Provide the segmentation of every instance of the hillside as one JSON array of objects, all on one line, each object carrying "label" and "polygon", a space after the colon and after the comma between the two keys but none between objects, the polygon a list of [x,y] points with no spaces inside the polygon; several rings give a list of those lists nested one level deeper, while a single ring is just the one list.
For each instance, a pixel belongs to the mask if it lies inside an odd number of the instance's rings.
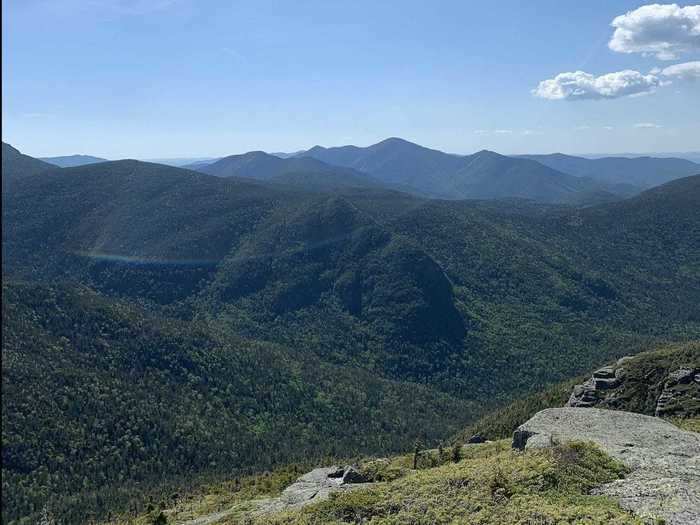
[{"label": "hillside", "polygon": [[616,198],[603,187],[590,180],[568,176],[533,161],[527,163],[524,159],[514,163],[511,158],[493,152],[482,151],[466,157],[464,165],[456,172],[449,192],[462,198],[495,199],[504,197],[529,199],[541,202],[574,203],[585,200],[592,194],[599,192],[607,193],[609,198]]},{"label": "hillside", "polygon": [[[700,370],[700,342],[695,341],[690,343],[666,345],[654,348],[636,355],[623,357],[619,363],[610,363],[605,368],[619,369],[617,376],[620,380],[593,389],[595,402],[585,405],[600,408],[629,411],[653,416],[658,415],[676,420],[700,419],[700,404],[699,385],[692,380],[683,382],[676,389],[672,379],[679,369]],[[580,397],[581,385],[585,381],[581,378],[569,380],[549,387],[544,390],[514,401],[484,416],[467,426],[457,438],[466,441],[475,435],[491,440],[509,438],[520,424],[541,410],[569,405]],[[671,397],[674,403],[665,403],[667,410],[657,415],[658,400],[663,397]],[[674,396],[662,396],[667,387],[679,394]]]},{"label": "hillside", "polygon": [[[461,167],[463,162],[460,157],[423,147],[398,138],[390,138],[365,148],[346,146],[327,148],[316,146],[303,153],[304,156],[313,157],[329,164],[353,168],[369,174],[389,183],[400,184],[420,190],[430,189],[430,185],[441,175],[453,173]],[[439,186],[433,191],[441,191]]]},{"label": "hillside", "polygon": [[[299,477],[299,467],[278,470],[259,478],[248,478],[211,485],[201,492],[187,494],[135,519],[137,524],[148,523],[161,513],[174,523],[197,523],[185,520],[212,518],[215,523],[271,523],[290,524],[325,523],[357,523],[358,515],[368,522],[391,523],[419,522],[426,515],[431,523],[472,522],[491,524],[527,522],[621,523],[640,524],[651,515],[677,525],[695,524],[698,510],[692,504],[700,487],[691,457],[700,453],[700,435],[682,431],[660,419],[629,412],[634,407],[644,407],[660,376],[672,376],[678,367],[700,369],[700,345],[696,342],[682,345],[670,345],[624,359],[618,366],[625,367],[622,381],[632,388],[620,396],[610,390],[607,395],[620,401],[616,410],[553,408],[562,406],[572,386],[563,384],[490,413],[461,433],[451,446],[425,450],[419,446],[410,454],[381,458],[363,457],[315,469]],[[675,399],[691,410],[678,425],[698,429],[697,383],[695,394],[687,390]],[[111,523],[119,525],[135,518],[123,516]],[[603,493],[610,498],[595,497]],[[470,443],[463,445],[476,432]]]},{"label": "hillside", "polygon": [[[4,272],[10,276],[45,280],[76,279],[109,294],[136,300],[149,300],[188,315],[203,315],[245,336],[306,349],[339,365],[354,364],[394,379],[419,379],[464,397],[486,399],[576,375],[651,338],[692,337],[698,327],[699,281],[687,278],[696,274],[698,220],[693,204],[699,191],[697,178],[686,178],[627,201],[580,210],[487,205],[466,202],[428,201],[383,191],[333,196],[306,194],[132,160],[67,169],[62,177],[37,177],[23,182],[3,204],[3,240]],[[576,360],[566,359],[564,347],[578,356]],[[495,369],[500,369],[498,383],[491,380]],[[505,362],[519,362],[522,366],[506,367]],[[530,351],[535,340],[539,351]]]},{"label": "hillside", "polygon": [[[463,446],[456,461],[452,459],[453,450],[421,450],[416,467],[413,467],[414,454],[359,462],[347,469],[359,469],[371,482],[345,482],[338,478],[326,478],[326,485],[319,491],[317,477],[346,469],[336,466],[315,469],[295,481],[288,471],[274,472],[261,479],[247,479],[210,487],[211,492],[164,503],[163,508],[135,516],[122,516],[110,522],[111,525],[145,525],[153,523],[161,515],[170,523],[192,525],[206,522],[221,524],[282,525],[382,523],[397,525],[409,523],[428,523],[442,525],[477,522],[486,525],[502,525],[508,523],[585,523],[593,525],[643,525],[641,521],[630,515],[613,500],[589,495],[590,490],[602,484],[619,480],[627,471],[626,467],[591,445],[580,443],[565,444],[549,450],[518,452],[510,449],[510,439],[493,443]],[[314,491],[319,494],[308,501],[303,498]]]},{"label": "hillside", "polygon": [[365,148],[350,146],[327,148],[316,146],[302,154],[330,164],[352,168],[367,173],[384,182],[443,198],[458,199],[478,199],[521,198],[553,203],[574,203],[584,201],[597,191],[608,193],[609,188],[591,180],[565,174],[537,162],[503,156],[488,150],[465,156],[453,155],[420,146],[398,138],[391,138]]},{"label": "hillside", "polygon": [[282,158],[259,151],[225,157],[212,163],[192,165],[192,169],[208,174],[220,177],[239,177],[279,183],[310,190],[327,190],[358,187],[383,187],[380,182],[365,174],[352,169],[332,166],[310,157],[298,157]]},{"label": "hillside", "polygon": [[[122,488],[139,479],[143,495],[181,484],[183,468],[190,486],[220,473],[219,454],[229,470],[242,466],[255,470],[299,458],[313,460],[334,450],[319,428],[346,435],[347,450],[380,455],[418,439],[434,444],[492,407],[582,373],[660,340],[697,338],[700,334],[699,289],[696,274],[698,218],[695,213],[700,177],[682,179],[622,202],[580,209],[523,202],[432,201],[381,189],[321,194],[233,177],[217,177],[161,165],[128,160],[68,168],[24,178],[3,194],[3,279],[8,285],[4,319],[14,338],[4,339],[3,355],[13,356],[3,376],[8,385],[37,381],[65,385],[65,397],[39,401],[52,409],[39,412],[16,390],[8,399],[3,418],[35,421],[34,426],[11,427],[14,441],[38,443],[30,448],[13,447],[10,492],[17,517],[38,511],[47,484],[55,488],[56,507],[79,500],[96,511],[124,507],[134,493]],[[60,463],[73,452],[42,445],[46,429],[67,428],[78,437],[92,434],[100,414],[123,412],[118,398],[97,402],[105,371],[136,413],[120,419],[141,421],[134,432],[147,452],[134,455],[141,445],[106,437],[95,445],[94,454],[135,458],[133,464],[115,461],[115,477],[93,476],[81,468],[98,460]],[[201,433],[201,442],[185,441],[180,452],[166,454],[177,442],[171,422],[189,412],[204,415],[186,433]],[[45,478],[35,451],[56,456],[51,481]],[[55,358],[28,359],[37,348],[66,357],[59,368],[50,367]],[[269,444],[262,455],[247,447],[256,442]],[[239,410],[237,391],[253,401]],[[274,366],[256,364],[257,356],[268,356]],[[378,407],[364,416],[352,412],[360,407]],[[360,422],[350,432],[344,413]],[[214,420],[223,433],[205,433]],[[146,479],[142,469],[152,469],[160,477]],[[228,352],[247,363],[228,362]],[[70,407],[77,407],[88,419],[80,419]],[[43,284],[10,284],[25,280]],[[282,441],[284,451],[272,451]]]},{"label": "hillside", "polygon": [[30,176],[53,169],[57,168],[53,165],[23,154],[19,150],[4,142],[2,144],[2,175],[3,189],[6,182]]},{"label": "hillside", "polygon": [[241,338],[201,322],[174,321],[157,316],[126,303],[112,301],[84,287],[65,287],[9,283],[3,284],[3,523],[34,515],[46,504],[66,523],[81,523],[88,511],[102,513],[140,503],[153,488],[190,489],[205,480],[226,479],[233,474],[336,453],[361,454],[406,449],[416,438],[433,440],[457,430],[474,410],[470,403],[443,395],[425,386],[387,381],[362,371],[330,365],[305,352]]},{"label": "hillside", "polygon": [[86,155],[71,155],[67,156],[45,157],[39,159],[43,161],[62,168],[79,166],[103,162],[107,162],[107,159]]},{"label": "hillside", "polygon": [[18,272],[24,277],[46,279],[63,276],[98,282],[113,293],[147,297],[165,303],[191,294],[202,278],[214,272],[215,266],[241,235],[247,232],[271,210],[281,195],[273,190],[236,179],[222,179],[163,165],[126,160],[63,169],[61,177],[39,176],[20,181],[10,197],[3,194],[3,250],[4,272]]},{"label": "hillside", "polygon": [[592,159],[567,155],[558,153],[547,155],[520,155],[516,157],[531,159],[561,172],[580,177],[588,177],[595,180],[615,185],[624,192],[625,186],[632,192],[635,188],[646,189],[663,184],[682,177],[700,174],[700,164],[685,159],[673,158],[637,157],[633,158],[621,157],[607,157]]}]

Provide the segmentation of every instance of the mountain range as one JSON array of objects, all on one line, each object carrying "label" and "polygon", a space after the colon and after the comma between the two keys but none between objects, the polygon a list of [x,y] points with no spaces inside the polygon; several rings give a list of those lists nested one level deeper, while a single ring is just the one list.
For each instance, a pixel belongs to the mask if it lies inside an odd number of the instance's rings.
[{"label": "mountain range", "polygon": [[326,148],[316,146],[300,155],[316,158],[329,164],[352,168],[369,174],[386,183],[395,184],[437,197],[459,199],[525,198],[546,202],[572,202],[587,194],[606,190],[603,186],[592,181],[564,174],[539,163],[507,157],[488,151],[482,151],[466,156],[453,155],[420,146],[398,138],[391,138],[365,148],[353,146]]},{"label": "mountain range", "polygon": [[[406,450],[416,442],[435,443],[457,432],[491,408],[664,341],[700,339],[700,216],[700,175],[681,178],[614,202],[583,206],[562,205],[561,200],[590,188],[555,185],[556,171],[530,159],[515,159],[485,152],[462,158],[394,140],[377,148],[315,149],[316,154],[283,159],[260,153],[224,158],[211,165],[216,175],[135,160],[110,161],[68,168],[53,167],[3,144],[3,521],[35,520],[46,501],[67,522],[80,522],[84,515],[131,508],[148,495],[158,497],[220,479],[304,459]],[[400,175],[411,166],[438,185],[437,173],[465,174],[449,187],[484,195],[512,197],[524,192],[539,199],[437,200],[395,189],[423,179]],[[524,168],[541,186],[531,189],[515,185]],[[484,190],[488,178],[513,181],[518,193],[503,183]]]},{"label": "mountain range", "polygon": [[631,158],[621,157],[609,157],[594,159],[590,159],[557,153],[549,155],[522,155],[517,158],[525,158],[533,160],[557,170],[580,177],[589,177],[595,180],[623,187],[627,185],[633,188],[647,189],[670,181],[683,176],[697,175],[699,165],[688,160],[675,158],[664,158],[642,157]]},{"label": "mountain range", "polygon": [[[585,206],[625,198],[657,185],[700,172],[700,165],[684,159],[643,157],[632,158],[618,157],[591,159],[560,154],[507,156],[488,151],[481,151],[471,155],[455,155],[428,148],[397,138],[390,138],[368,147],[346,146],[327,148],[315,146],[309,150],[286,154],[257,151],[215,159],[198,160],[182,167],[221,177],[233,176],[277,183],[305,190],[330,191],[340,188],[375,188],[381,186],[421,196],[449,199],[527,199],[539,202]],[[97,157],[74,155],[65,157],[52,157],[43,160],[61,167],[71,167],[105,161]],[[8,158],[20,153],[7,151]],[[182,165],[186,160],[181,159],[175,164]]]},{"label": "mountain range", "polygon": [[204,173],[221,177],[240,177],[280,183],[310,189],[328,189],[348,187],[379,187],[383,186],[379,181],[368,175],[352,169],[329,165],[312,157],[298,157],[282,158],[259,151],[238,155],[232,155],[204,165],[198,164],[183,166]]},{"label": "mountain range", "polygon": [[102,162],[106,162],[108,159],[86,155],[75,154],[75,155],[52,157],[42,157],[41,160],[59,167],[73,167]]}]

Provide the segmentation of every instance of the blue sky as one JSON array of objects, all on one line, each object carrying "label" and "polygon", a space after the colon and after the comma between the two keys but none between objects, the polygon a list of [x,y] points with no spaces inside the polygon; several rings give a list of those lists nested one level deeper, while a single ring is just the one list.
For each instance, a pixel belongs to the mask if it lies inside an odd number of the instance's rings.
[{"label": "blue sky", "polygon": [[[677,46],[661,53],[647,39],[647,18],[631,29],[640,32],[618,52],[610,48],[614,18],[643,6],[645,2],[556,0],[480,2],[462,1],[318,1],[256,2],[189,0],[3,0],[2,34],[3,139],[29,154],[39,156],[84,153],[113,158],[216,156],[253,150],[292,151],[319,145],[370,144],[395,135],[424,145],[462,154],[486,148],[504,153],[543,152],[651,152],[700,150],[700,79],[696,79],[700,37],[677,35]],[[595,77],[625,70],[638,71],[637,93],[620,90],[617,77],[597,81]],[[658,72],[675,64],[695,64],[685,77]],[[557,75],[581,70],[593,76],[571,80]],[[576,84],[570,93],[560,89],[563,81]]]}]

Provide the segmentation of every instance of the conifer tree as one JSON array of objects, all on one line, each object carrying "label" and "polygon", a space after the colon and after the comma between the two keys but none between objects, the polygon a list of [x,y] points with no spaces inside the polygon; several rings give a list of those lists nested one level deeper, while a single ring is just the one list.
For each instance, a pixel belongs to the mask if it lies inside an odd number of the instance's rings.
[{"label": "conifer tree", "polygon": [[456,441],[452,449],[451,457],[452,461],[456,463],[460,461],[462,458],[462,445],[461,441]]}]

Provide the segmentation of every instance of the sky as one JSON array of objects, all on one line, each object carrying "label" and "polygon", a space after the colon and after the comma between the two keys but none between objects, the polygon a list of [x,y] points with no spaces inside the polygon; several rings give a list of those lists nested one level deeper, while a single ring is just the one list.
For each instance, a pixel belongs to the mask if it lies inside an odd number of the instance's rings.
[{"label": "sky", "polygon": [[365,146],[395,135],[443,151],[468,154],[485,148],[503,153],[584,153],[700,151],[700,5],[654,5],[620,0],[454,1],[376,1],[60,0],[2,0],[2,139],[34,157],[85,153],[111,159],[220,156],[253,150],[296,151],[318,144],[328,146],[351,144]]}]

